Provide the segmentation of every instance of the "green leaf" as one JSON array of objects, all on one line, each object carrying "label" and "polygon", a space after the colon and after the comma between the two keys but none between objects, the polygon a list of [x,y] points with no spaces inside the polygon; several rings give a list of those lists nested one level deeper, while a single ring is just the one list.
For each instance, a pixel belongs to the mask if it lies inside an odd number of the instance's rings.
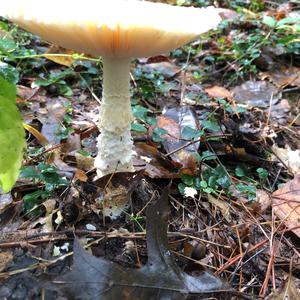
[{"label": "green leaf", "polygon": [[263,20],[262,22],[266,25],[270,27],[275,28],[277,23],[276,19],[273,17],[268,16],[264,16]]},{"label": "green leaf", "polygon": [[131,130],[134,131],[142,133],[146,133],[147,132],[147,128],[141,124],[136,123],[132,123],[134,124],[131,124]]},{"label": "green leaf", "polygon": [[265,169],[263,168],[259,168],[256,170],[258,174],[260,179],[266,179],[268,176],[268,171]]},{"label": "green leaf", "polygon": [[184,126],[182,130],[182,133],[181,134],[183,139],[189,140],[199,137],[203,135],[203,132],[199,130],[197,130],[188,126]]},{"label": "green leaf", "polygon": [[221,130],[220,126],[217,123],[217,122],[212,121],[208,120],[206,121],[202,121],[202,126],[203,124],[204,129],[206,129],[213,132],[217,132]]},{"label": "green leaf", "polygon": [[217,158],[217,155],[214,153],[210,151],[204,151],[201,156],[198,157],[199,162],[200,161],[204,161],[213,160]]},{"label": "green leaf", "polygon": [[256,195],[256,190],[255,186],[250,186],[240,183],[236,185],[236,187],[239,191],[247,194],[248,195],[248,199],[250,200],[254,200]]},{"label": "green leaf", "polygon": [[17,70],[12,66],[3,62],[1,62],[0,65],[0,76],[7,80],[8,81],[14,84],[15,84],[18,82],[19,78],[19,74]]},{"label": "green leaf", "polygon": [[1,77],[0,78],[0,186],[5,193],[11,190],[18,177],[23,155],[23,150],[25,146],[25,133],[21,117],[16,105],[16,87]]},{"label": "green leaf", "polygon": [[23,197],[23,200],[25,212],[28,212],[32,210],[33,208],[41,203],[43,199],[47,198],[50,194],[48,192],[40,190],[35,191],[35,192],[27,194]]},{"label": "green leaf", "polygon": [[162,128],[157,127],[153,130],[152,139],[155,142],[161,142],[165,140],[165,139],[160,136],[167,134],[168,134],[168,130],[167,132],[166,130]]},{"label": "green leaf", "polygon": [[28,166],[23,168],[22,169],[20,174],[20,178],[33,179],[40,179],[41,177],[41,175],[35,167],[31,166]]},{"label": "green leaf", "polygon": [[133,114],[135,118],[143,120],[145,120],[147,116],[148,111],[149,110],[144,107],[139,105],[136,105],[132,107]]},{"label": "green leaf", "polygon": [[281,19],[281,20],[277,22],[277,26],[279,27],[286,24],[296,24],[298,23],[299,25],[300,21],[300,17],[286,17],[288,18]]},{"label": "green leaf", "polygon": [[237,166],[235,169],[235,175],[238,177],[244,177],[246,175],[245,168],[241,166]]},{"label": "green leaf", "polygon": [[186,186],[184,183],[179,183],[178,185],[178,189],[181,194],[184,195],[185,194],[185,190]]},{"label": "green leaf", "polygon": [[10,52],[14,51],[16,48],[17,47],[14,41],[9,39],[7,39],[3,38],[5,39],[0,39],[0,51],[4,54],[8,54]]},{"label": "green leaf", "polygon": [[185,185],[189,186],[193,186],[194,180],[195,179],[191,176],[186,174],[183,174],[181,177],[182,180]]}]

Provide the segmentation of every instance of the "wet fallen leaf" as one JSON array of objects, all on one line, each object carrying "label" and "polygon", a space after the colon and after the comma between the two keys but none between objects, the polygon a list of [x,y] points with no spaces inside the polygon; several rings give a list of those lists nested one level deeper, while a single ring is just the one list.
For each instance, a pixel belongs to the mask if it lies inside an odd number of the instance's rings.
[{"label": "wet fallen leaf", "polygon": [[263,108],[267,108],[271,105],[278,103],[281,97],[281,94],[276,87],[272,84],[266,81],[247,81],[241,85],[236,87],[231,91],[233,95],[234,100],[238,103],[245,104],[251,106]]},{"label": "wet fallen leaf", "polygon": [[79,134],[73,133],[71,134],[69,134],[66,140],[62,143],[61,152],[65,154],[74,154],[79,150],[81,150],[81,139]]},{"label": "wet fallen leaf", "polygon": [[[103,258],[98,258],[91,255],[82,248],[76,239],[74,243],[74,259],[72,269],[68,272],[53,281],[54,289],[59,289],[70,299],[78,298],[83,299],[119,299],[130,300],[147,299],[164,299],[181,300],[186,299],[191,294],[199,297],[217,294],[218,290],[226,287],[222,281],[205,271],[201,272],[198,276],[193,277],[183,272],[173,262],[171,253],[168,248],[167,237],[167,231],[169,210],[168,203],[168,190],[167,188],[160,199],[156,199],[154,203],[147,210],[147,238],[148,260],[147,264],[143,267],[139,269],[132,269],[124,268],[117,264],[109,261]],[[223,291],[223,299],[227,298]]]},{"label": "wet fallen leaf", "polygon": [[46,109],[43,113],[39,112],[38,114],[38,118],[43,125],[41,132],[46,138],[49,142],[50,145],[54,145],[59,144],[61,139],[58,133],[61,131],[62,127],[63,120],[66,113],[65,99],[61,98],[56,98],[54,99],[49,99],[46,104]]},{"label": "wet fallen leaf", "polygon": [[286,125],[288,119],[287,119],[289,111],[291,110],[291,106],[288,101],[289,100],[283,99],[280,102],[273,106],[272,105],[271,114],[272,118],[276,120],[279,124],[284,125]]},{"label": "wet fallen leaf", "polygon": [[77,168],[72,166],[70,166],[62,160],[60,155],[60,151],[56,149],[56,150],[52,152],[54,155],[52,163],[57,167],[58,171],[59,174],[68,178],[73,178],[77,170]]},{"label": "wet fallen leaf", "polygon": [[171,78],[173,77],[181,71],[181,68],[180,68],[176,65],[173,63],[169,61],[164,61],[162,62],[153,62],[149,64],[143,65],[143,70],[149,73],[153,73],[154,71],[158,72],[164,76],[166,78]]},{"label": "wet fallen leaf", "polygon": [[278,88],[282,88],[287,86],[289,86],[287,85],[300,87],[300,68],[292,66],[291,66],[287,68],[285,67],[281,67],[277,68],[272,71],[266,72],[261,73],[261,78],[264,79],[268,78],[269,80],[275,84]]},{"label": "wet fallen leaf", "polygon": [[278,218],[286,225],[288,229],[293,231],[300,238],[300,175],[296,175],[295,178],[287,183],[272,194],[272,203],[273,209]]},{"label": "wet fallen leaf", "polygon": [[33,99],[33,97],[35,101],[39,101],[43,99],[46,96],[42,96],[38,94],[38,92],[40,88],[32,88],[21,85],[17,85],[17,100],[20,102],[25,102]]}]

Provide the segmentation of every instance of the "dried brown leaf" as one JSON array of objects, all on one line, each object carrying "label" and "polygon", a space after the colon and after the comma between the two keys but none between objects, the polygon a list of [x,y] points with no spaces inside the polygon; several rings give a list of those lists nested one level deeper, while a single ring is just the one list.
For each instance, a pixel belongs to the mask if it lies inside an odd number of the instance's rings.
[{"label": "dried brown leaf", "polygon": [[232,100],[232,95],[230,91],[223,87],[219,86],[214,86],[210,88],[206,88],[205,91],[210,97],[215,98],[225,98],[229,100]]},{"label": "dried brown leaf", "polygon": [[256,192],[256,195],[257,203],[259,203],[260,207],[260,212],[262,213],[268,209],[271,205],[271,198],[269,194],[263,190],[258,189]]},{"label": "dried brown leaf", "polygon": [[9,251],[0,251],[0,272],[2,272],[6,267],[9,263],[13,261],[13,254]]},{"label": "dried brown leaf", "polygon": [[273,209],[278,218],[284,222],[288,229],[293,231],[300,238],[300,176],[298,173],[295,178],[287,183],[281,188],[280,188],[272,194],[272,203]]},{"label": "dried brown leaf", "polygon": [[77,169],[75,173],[75,179],[77,179],[82,182],[87,182],[88,178],[88,177],[84,171],[80,169]]},{"label": "dried brown leaf", "polygon": [[72,50],[69,50],[56,45],[52,45],[49,49],[43,56],[48,59],[56,63],[64,66],[69,67],[74,63],[74,59],[72,56],[72,55],[77,53]]},{"label": "dried brown leaf", "polygon": [[266,300],[296,300],[300,299],[300,293],[299,288],[297,288],[294,277],[290,277],[285,283],[283,287],[280,292],[276,291],[272,293],[267,297],[266,296]]},{"label": "dried brown leaf", "polygon": [[144,170],[147,175],[152,178],[166,178],[170,179],[180,177],[178,170],[181,165],[168,159],[153,146],[143,143],[135,143],[135,150],[137,154],[137,157],[134,157],[134,165],[136,171]]},{"label": "dried brown leaf", "polygon": [[44,145],[48,144],[48,141],[46,137],[40,132],[35,128],[32,126],[28,124],[25,124],[24,122],[23,127],[36,138],[41,145]]},{"label": "dried brown leaf", "polygon": [[300,68],[292,66],[291,66],[287,68],[286,67],[276,68],[275,70],[267,72],[261,73],[261,78],[263,79],[267,78],[277,86],[277,87],[282,88],[289,85],[291,86],[295,86],[300,87]]},{"label": "dried brown leaf", "polygon": [[221,212],[224,217],[229,223],[232,222],[231,214],[230,213],[230,205],[229,203],[224,201],[219,198],[216,198],[209,194],[208,195],[208,201],[212,204],[219,208]]}]

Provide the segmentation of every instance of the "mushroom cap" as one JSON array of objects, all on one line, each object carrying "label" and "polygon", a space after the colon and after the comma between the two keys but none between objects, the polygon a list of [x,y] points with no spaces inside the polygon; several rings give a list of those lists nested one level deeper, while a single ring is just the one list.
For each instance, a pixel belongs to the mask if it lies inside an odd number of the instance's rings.
[{"label": "mushroom cap", "polygon": [[79,52],[86,53],[96,56],[125,57],[144,57],[164,53],[177,48],[193,40],[203,33],[217,26],[221,19],[216,8],[211,7],[200,9],[200,8],[172,6],[167,4],[133,0],[90,0],[80,1],[54,0],[47,2],[39,0],[0,0],[0,15],[16,23],[23,28],[37,35],[50,42]]}]

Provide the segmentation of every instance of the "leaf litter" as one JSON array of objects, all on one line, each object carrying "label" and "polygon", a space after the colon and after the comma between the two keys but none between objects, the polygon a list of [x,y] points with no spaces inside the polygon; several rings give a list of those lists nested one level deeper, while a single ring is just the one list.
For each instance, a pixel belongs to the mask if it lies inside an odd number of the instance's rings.
[{"label": "leaf litter", "polygon": [[[227,6],[234,10],[224,11],[227,20],[210,36],[175,51],[170,55],[139,59],[132,74],[133,107],[137,106],[134,141],[136,151],[134,162],[137,173],[116,175],[94,182],[95,172],[93,165],[96,149],[98,98],[101,93],[98,68],[101,62],[91,59],[78,60],[79,55],[71,51],[51,46],[35,38],[31,38],[31,45],[41,55],[38,59],[0,62],[0,74],[17,65],[20,74],[4,73],[16,82],[19,77],[17,101],[27,127],[28,148],[25,165],[36,170],[33,177],[21,178],[11,194],[0,196],[0,249],[7,249],[0,277],[0,298],[15,299],[40,299],[42,292],[38,283],[41,273],[58,274],[55,289],[68,289],[67,280],[73,286],[74,280],[88,285],[93,298],[115,294],[119,297],[136,298],[153,293],[155,299],[189,297],[196,297],[203,283],[207,277],[216,288],[221,280],[202,270],[204,266],[229,283],[224,286],[233,299],[260,297],[298,297],[299,279],[299,213],[297,194],[299,166],[299,61],[296,54],[297,44],[292,40],[295,23],[291,28],[270,28],[286,18],[294,18],[298,8],[295,1],[288,1],[287,5],[250,2],[242,9],[235,7],[236,1],[225,4],[217,0],[218,6]],[[166,219],[160,220],[155,211],[144,213],[150,208],[162,209],[164,219],[167,209],[158,205],[157,191],[165,190],[171,179],[170,194],[171,211],[166,232]],[[85,251],[76,240],[74,247],[75,255],[71,273],[67,258],[74,232],[84,244],[91,240],[93,257]],[[58,298],[54,291],[45,291],[45,299]],[[5,43],[5,37],[14,38],[14,31],[1,35],[1,42]],[[101,277],[99,270],[106,276],[111,272],[114,281]],[[115,211],[122,216],[113,221],[111,215]],[[35,204],[27,211],[28,202]],[[190,285],[197,282],[198,290]],[[84,297],[84,289],[77,292]],[[148,249],[144,246],[146,236]]]},{"label": "leaf litter", "polygon": [[147,244],[148,260],[146,265],[139,269],[125,269],[114,263],[102,258],[96,258],[82,248],[78,239],[74,240],[74,254],[72,270],[54,280],[53,284],[66,295],[74,299],[90,299],[94,298],[105,299],[187,299],[190,294],[197,295],[198,299],[206,298],[215,294],[222,293],[222,300],[227,298],[225,291],[217,292],[222,289],[226,291],[227,287],[222,281],[206,271],[204,271],[196,277],[191,276],[181,271],[172,259],[172,255],[168,247],[167,237],[168,217],[169,213],[168,202],[168,189],[162,195],[160,199],[156,199],[155,203],[150,205],[147,210]]}]

